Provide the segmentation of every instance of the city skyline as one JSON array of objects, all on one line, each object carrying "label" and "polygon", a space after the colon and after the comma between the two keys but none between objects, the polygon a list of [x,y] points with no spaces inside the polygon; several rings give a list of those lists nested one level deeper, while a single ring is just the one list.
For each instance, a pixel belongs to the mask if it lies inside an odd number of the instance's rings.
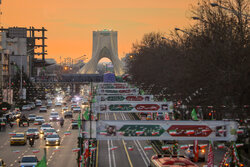
[{"label": "city skyline", "polygon": [[46,0],[35,3],[31,0],[25,0],[21,2],[17,0],[3,0],[1,6],[2,11],[1,22],[1,26],[6,27],[11,27],[15,26],[22,27],[26,27],[33,26],[37,28],[45,27],[48,31],[47,34],[48,56],[45,58],[52,58],[59,62],[65,58],[68,57],[76,58],[86,54],[89,61],[92,55],[92,32],[96,30],[109,29],[118,31],[118,51],[120,59],[126,53],[131,52],[132,42],[140,41],[144,34],[154,31],[166,32],[167,34],[176,27],[182,28],[187,26],[193,22],[189,18],[191,5],[196,5],[197,0],[181,0],[177,1],[167,0],[160,0],[156,3],[152,0],[145,1],[139,0],[135,2],[131,0],[118,2],[113,0],[103,1],[98,0],[93,2],[91,1],[84,2],[80,0],[75,0],[74,3],[64,0],[61,1],[57,0],[52,1]]}]

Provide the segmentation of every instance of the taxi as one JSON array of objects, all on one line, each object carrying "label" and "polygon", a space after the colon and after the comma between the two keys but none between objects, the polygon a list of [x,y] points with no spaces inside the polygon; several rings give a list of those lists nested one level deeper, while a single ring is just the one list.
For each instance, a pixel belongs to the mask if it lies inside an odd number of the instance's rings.
[{"label": "taxi", "polygon": [[27,142],[27,137],[25,133],[21,132],[16,132],[14,136],[11,136],[10,141],[10,145],[25,145]]}]

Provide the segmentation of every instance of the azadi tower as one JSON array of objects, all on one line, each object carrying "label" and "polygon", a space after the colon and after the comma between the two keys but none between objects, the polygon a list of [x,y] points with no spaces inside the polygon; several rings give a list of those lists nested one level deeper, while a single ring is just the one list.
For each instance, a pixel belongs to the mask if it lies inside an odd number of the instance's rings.
[{"label": "azadi tower", "polygon": [[122,75],[123,73],[123,65],[119,58],[118,57],[117,36],[117,31],[113,31],[104,30],[100,31],[93,31],[93,40],[92,57],[90,61],[81,69],[80,69],[79,73],[84,74],[92,74],[96,73],[97,69],[97,65],[100,60],[101,59],[105,57],[106,58],[110,59],[113,64],[114,68],[114,71],[116,75]]}]

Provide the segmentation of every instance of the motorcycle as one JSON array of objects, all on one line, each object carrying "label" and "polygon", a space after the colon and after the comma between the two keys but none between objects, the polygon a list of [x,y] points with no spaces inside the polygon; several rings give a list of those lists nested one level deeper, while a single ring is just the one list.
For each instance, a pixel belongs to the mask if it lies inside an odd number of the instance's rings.
[{"label": "motorcycle", "polygon": [[65,120],[61,120],[60,123],[61,127],[63,127],[64,121]]},{"label": "motorcycle", "polygon": [[34,144],[34,140],[32,136],[30,139],[29,137],[29,144],[32,148]]}]

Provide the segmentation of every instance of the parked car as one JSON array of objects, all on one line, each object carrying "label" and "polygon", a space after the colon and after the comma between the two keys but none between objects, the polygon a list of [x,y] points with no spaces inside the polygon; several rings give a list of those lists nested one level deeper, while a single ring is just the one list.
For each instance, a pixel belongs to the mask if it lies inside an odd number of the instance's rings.
[{"label": "parked car", "polygon": [[41,106],[39,110],[39,112],[47,112],[47,107],[45,106]]},{"label": "parked car", "polygon": [[[193,145],[189,145],[189,148],[185,150],[185,155],[192,160],[193,160],[194,156],[194,151],[193,153],[194,146]],[[199,160],[205,161],[205,157],[206,151],[204,148],[200,148],[200,146],[198,146],[199,150]]]},{"label": "parked car", "polygon": [[36,156],[37,155],[26,155],[24,156],[23,156],[21,161],[19,161],[20,165],[20,167],[35,167],[38,163],[39,162]]}]

